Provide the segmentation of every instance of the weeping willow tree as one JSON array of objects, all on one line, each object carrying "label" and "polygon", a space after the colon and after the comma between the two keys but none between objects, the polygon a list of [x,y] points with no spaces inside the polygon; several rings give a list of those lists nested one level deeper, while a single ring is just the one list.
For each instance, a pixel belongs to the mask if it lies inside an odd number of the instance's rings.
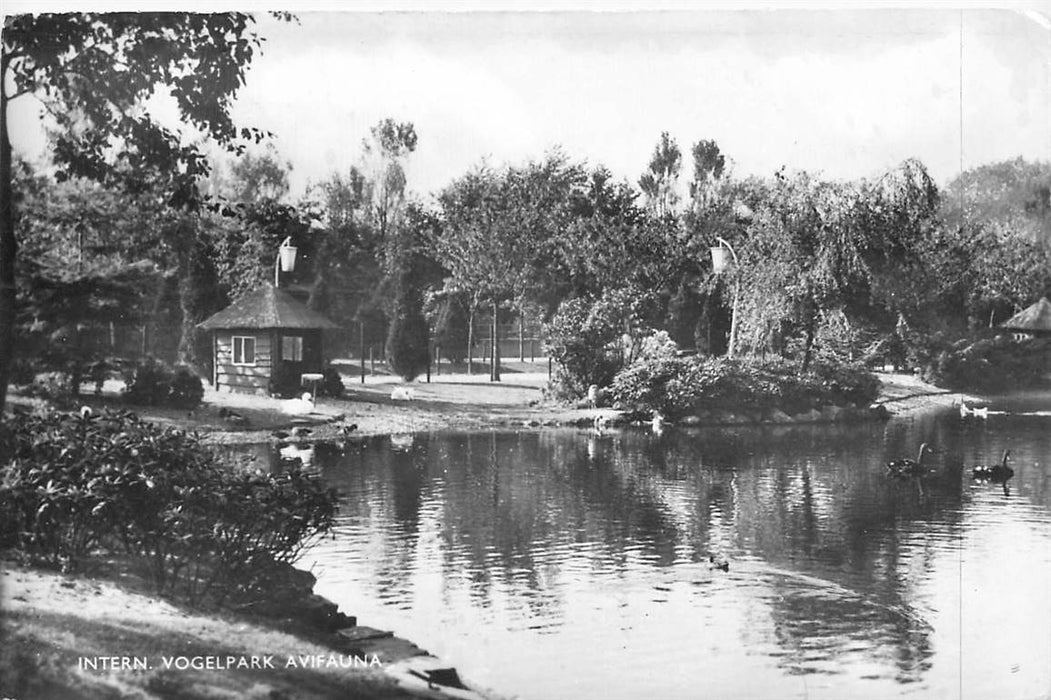
[{"label": "weeping willow tree", "polygon": [[941,225],[938,215],[938,190],[922,165],[910,159],[874,181],[840,182],[822,181],[803,172],[789,176],[779,172],[765,200],[757,207],[740,250],[741,266],[733,272],[741,282],[742,296],[738,311],[742,343],[753,351],[770,349],[790,354],[794,347],[800,352],[803,370],[809,367],[823,323],[841,327],[846,336],[864,337],[859,328],[876,329],[892,334],[900,319],[917,317],[938,283],[931,273],[933,258],[930,248]]}]

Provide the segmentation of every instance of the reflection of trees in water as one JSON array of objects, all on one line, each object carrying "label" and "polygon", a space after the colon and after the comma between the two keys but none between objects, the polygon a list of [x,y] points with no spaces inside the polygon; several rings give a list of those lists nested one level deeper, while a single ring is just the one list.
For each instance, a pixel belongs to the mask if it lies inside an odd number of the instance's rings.
[{"label": "reflection of trees in water", "polygon": [[793,673],[835,673],[845,657],[855,654],[863,655],[868,667],[879,661],[895,669],[895,679],[901,682],[918,681],[931,666],[932,650],[929,625],[907,609],[876,604],[863,596],[840,590],[824,590],[809,583],[802,585],[790,576],[769,578],[779,597],[770,609],[776,643],[784,652],[779,664]]},{"label": "reflection of trees in water", "polygon": [[[925,418],[879,425],[672,430],[659,437],[646,432],[616,431],[602,435],[562,432],[418,436],[413,448],[399,454],[380,440],[366,441],[364,449],[351,448],[324,474],[347,493],[340,513],[344,522],[370,531],[380,561],[377,587],[410,596],[412,570],[423,537],[432,532],[447,588],[467,587],[472,605],[488,609],[497,599],[530,617],[557,618],[565,577],[622,576],[634,567],[663,567],[706,560],[710,550],[744,559],[761,581],[774,642],[785,651],[784,668],[803,673],[834,669],[827,660],[879,653],[901,681],[917,680],[929,666],[932,651],[923,611],[914,610],[915,587],[929,578],[945,542],[959,538],[961,519],[972,489],[963,464],[1009,445],[1030,462],[1051,463],[1051,439],[1044,433],[1013,437],[952,419]],[[945,450],[930,461],[936,472],[922,479],[898,481],[883,474],[886,460],[915,454],[921,441]],[[1048,503],[1047,472],[1023,465],[1020,490],[1039,503]]]},{"label": "reflection of trees in water", "polygon": [[[903,481],[886,478],[882,465],[893,454],[868,434],[869,426],[841,430],[814,429],[810,434],[760,445],[749,469],[738,476],[741,517],[736,530],[743,549],[787,574],[768,578],[772,591],[770,607],[777,643],[789,653],[782,662],[789,668],[804,673],[830,669],[821,663],[848,652],[862,636],[867,648],[885,650],[885,658],[897,667],[900,680],[916,680],[928,667],[931,653],[928,626],[911,607],[911,581],[927,578],[935,563],[924,554],[923,538],[930,522],[938,522],[936,539],[954,538],[959,526],[960,476]],[[802,561],[804,577],[791,575]]]}]

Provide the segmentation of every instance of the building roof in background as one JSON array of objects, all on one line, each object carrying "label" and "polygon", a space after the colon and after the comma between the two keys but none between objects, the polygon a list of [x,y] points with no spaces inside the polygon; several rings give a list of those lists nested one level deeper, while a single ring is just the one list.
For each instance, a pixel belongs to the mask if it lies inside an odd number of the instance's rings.
[{"label": "building roof in background", "polygon": [[1042,298],[1038,301],[1001,324],[1000,327],[1011,330],[1030,331],[1051,331],[1051,302],[1046,298]]},{"label": "building roof in background", "polygon": [[219,329],[336,329],[337,325],[319,313],[310,309],[287,292],[272,285],[266,285],[247,294],[230,305],[199,324],[199,328],[211,330]]}]

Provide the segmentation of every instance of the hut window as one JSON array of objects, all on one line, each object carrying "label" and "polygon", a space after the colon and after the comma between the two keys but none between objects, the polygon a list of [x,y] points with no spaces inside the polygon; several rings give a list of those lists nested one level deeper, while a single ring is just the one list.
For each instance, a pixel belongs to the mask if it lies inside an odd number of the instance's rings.
[{"label": "hut window", "polygon": [[300,336],[282,336],[281,360],[301,362],[303,357],[303,338]]},{"label": "hut window", "polygon": [[233,336],[233,365],[255,365],[255,337]]}]

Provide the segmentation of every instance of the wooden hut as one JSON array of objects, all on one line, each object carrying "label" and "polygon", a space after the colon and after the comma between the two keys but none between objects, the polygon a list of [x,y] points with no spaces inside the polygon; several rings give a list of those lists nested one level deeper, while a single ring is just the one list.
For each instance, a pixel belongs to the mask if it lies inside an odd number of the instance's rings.
[{"label": "wooden hut", "polygon": [[339,328],[322,315],[309,309],[286,290],[267,285],[248,294],[198,325],[202,329],[213,331],[213,385],[217,390],[269,394],[271,376],[280,364],[287,365],[289,371],[298,374],[319,373],[323,370],[322,330]]},{"label": "wooden hut", "polygon": [[999,325],[1002,329],[1013,332],[1016,337],[1051,337],[1051,302],[1045,297]]}]

